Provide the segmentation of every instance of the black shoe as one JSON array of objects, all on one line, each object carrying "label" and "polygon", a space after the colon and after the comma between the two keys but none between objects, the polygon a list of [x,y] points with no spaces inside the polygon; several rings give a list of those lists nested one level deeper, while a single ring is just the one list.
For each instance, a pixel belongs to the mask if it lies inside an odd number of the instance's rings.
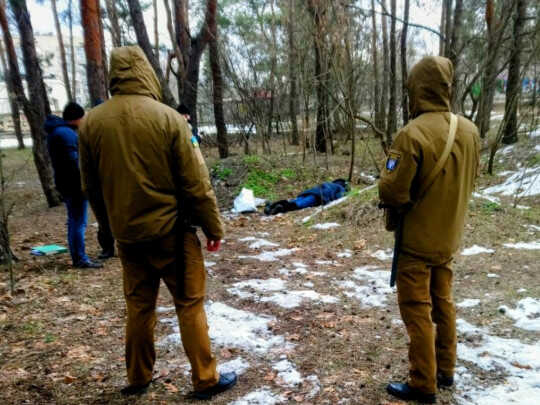
[{"label": "black shoe", "polygon": [[193,397],[200,400],[209,400],[214,396],[227,390],[231,388],[236,384],[237,380],[237,376],[235,372],[231,372],[227,373],[220,373],[219,382],[213,386],[208,388],[201,391],[196,391],[193,393]]},{"label": "black shoe", "polygon": [[453,386],[454,382],[454,380],[453,376],[446,376],[442,374],[438,374],[437,377],[437,381],[438,387],[448,388]]},{"label": "black shoe", "polygon": [[114,250],[104,250],[99,254],[98,259],[101,260],[106,260],[110,258],[114,257]]},{"label": "black shoe", "polygon": [[140,395],[144,394],[147,390],[150,384],[150,381],[149,383],[142,385],[129,385],[121,389],[121,394],[125,396]]},{"label": "black shoe", "polygon": [[103,264],[89,260],[90,261],[84,262],[82,262],[74,266],[75,268],[80,269],[94,269],[103,268]]},{"label": "black shoe", "polygon": [[387,387],[387,392],[392,395],[400,399],[405,400],[415,400],[421,403],[436,403],[436,395],[424,393],[416,389],[411,387],[406,383],[394,382],[390,382]]}]

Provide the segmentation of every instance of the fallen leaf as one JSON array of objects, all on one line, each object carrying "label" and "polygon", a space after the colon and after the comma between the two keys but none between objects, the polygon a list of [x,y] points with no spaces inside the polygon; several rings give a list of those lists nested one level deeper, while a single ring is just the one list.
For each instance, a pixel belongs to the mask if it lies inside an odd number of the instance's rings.
[{"label": "fallen leaf", "polygon": [[272,371],[269,372],[262,378],[266,381],[273,381],[276,377],[276,373]]},{"label": "fallen leaf", "polygon": [[300,335],[298,334],[293,334],[288,337],[290,341],[296,341],[300,340]]},{"label": "fallen leaf", "polygon": [[361,239],[354,242],[354,249],[358,251],[361,250],[365,249],[367,242],[365,239]]},{"label": "fallen leaf", "polygon": [[226,348],[223,348],[220,352],[222,358],[227,359],[231,358],[232,357],[232,353]]},{"label": "fallen leaf", "polygon": [[517,362],[512,362],[511,365],[518,368],[523,369],[530,370],[533,368],[529,365],[524,365]]},{"label": "fallen leaf", "polygon": [[77,378],[70,375],[71,374],[66,374],[64,377],[64,383],[66,384],[70,384],[76,380]]},{"label": "fallen leaf", "polygon": [[302,395],[294,395],[293,398],[296,402],[303,402],[304,400],[304,396]]}]

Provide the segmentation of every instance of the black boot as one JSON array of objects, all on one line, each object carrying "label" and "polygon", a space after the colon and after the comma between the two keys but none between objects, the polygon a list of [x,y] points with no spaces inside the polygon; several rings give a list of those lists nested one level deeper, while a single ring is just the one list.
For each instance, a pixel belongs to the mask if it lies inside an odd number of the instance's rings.
[{"label": "black boot", "polygon": [[236,384],[237,380],[237,376],[235,372],[228,373],[220,373],[219,382],[213,386],[212,386],[201,391],[196,391],[193,393],[193,397],[200,400],[209,400],[214,396],[227,390],[231,388]]},{"label": "black boot", "polygon": [[436,395],[422,392],[419,390],[409,386],[407,383],[392,382],[387,385],[387,392],[392,395],[400,399],[408,401],[413,400],[417,401],[421,403],[426,403],[431,404],[436,403]]},{"label": "black boot", "polygon": [[114,257],[114,249],[110,250],[105,250],[105,249],[99,254],[98,259],[101,260],[106,260],[110,258]]},{"label": "black boot", "polygon": [[138,385],[129,385],[121,389],[121,394],[125,396],[141,395],[145,393],[147,390],[150,384],[150,382],[146,383],[148,384]]},{"label": "black boot", "polygon": [[446,376],[440,373],[438,374],[437,375],[437,383],[438,387],[447,388],[452,387],[454,383],[454,379],[453,376]]}]

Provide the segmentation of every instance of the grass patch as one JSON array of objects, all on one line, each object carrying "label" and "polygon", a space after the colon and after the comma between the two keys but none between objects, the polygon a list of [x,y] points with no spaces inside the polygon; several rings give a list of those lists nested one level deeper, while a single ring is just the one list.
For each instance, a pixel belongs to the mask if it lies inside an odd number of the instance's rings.
[{"label": "grass patch", "polygon": [[233,170],[232,169],[228,167],[224,167],[219,164],[217,164],[213,166],[211,171],[213,176],[214,176],[223,181],[224,181],[228,178],[233,174]]}]

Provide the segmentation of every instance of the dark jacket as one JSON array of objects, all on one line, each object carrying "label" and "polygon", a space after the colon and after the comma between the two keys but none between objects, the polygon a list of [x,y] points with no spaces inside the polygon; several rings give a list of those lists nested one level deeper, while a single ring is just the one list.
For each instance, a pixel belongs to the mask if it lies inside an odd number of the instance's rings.
[{"label": "dark jacket", "polygon": [[325,182],[325,183],[304,191],[297,197],[304,197],[310,195],[317,197],[317,201],[320,205],[324,205],[345,195],[346,191],[345,187],[335,182]]},{"label": "dark jacket", "polygon": [[80,175],[79,168],[78,141],[78,136],[74,129],[60,117],[53,115],[49,115],[46,120],[45,125],[45,130],[48,134],[47,139],[48,149],[51,159],[53,168],[56,187],[63,197],[78,197],[82,196]]}]

